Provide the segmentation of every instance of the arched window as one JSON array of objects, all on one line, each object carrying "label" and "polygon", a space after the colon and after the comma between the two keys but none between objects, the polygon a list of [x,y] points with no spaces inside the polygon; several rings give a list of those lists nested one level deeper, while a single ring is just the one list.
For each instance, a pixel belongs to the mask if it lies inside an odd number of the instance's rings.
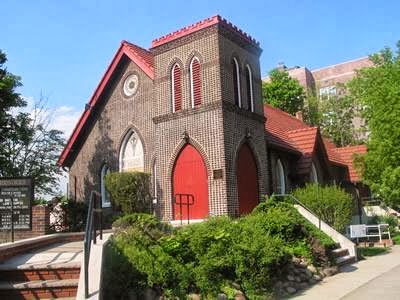
[{"label": "arched window", "polygon": [[181,70],[180,65],[176,64],[172,67],[171,72],[171,80],[172,88],[171,86],[172,94],[172,111],[175,112],[181,110],[182,106],[182,96],[181,75]]},{"label": "arched window", "polygon": [[201,105],[201,71],[199,59],[196,57],[194,57],[191,62],[190,65],[190,74],[191,94],[191,100],[192,108],[197,107],[195,106]]},{"label": "arched window", "polygon": [[279,194],[285,194],[286,190],[286,186],[284,168],[279,158],[276,163],[275,172],[276,176],[276,193]]},{"label": "arched window", "polygon": [[155,160],[153,167],[153,194],[154,192],[153,198],[154,200],[152,201],[156,202],[158,197],[157,188],[157,173],[156,162]]},{"label": "arched window", "polygon": [[310,182],[314,183],[318,183],[318,174],[315,166],[314,163],[312,163],[311,168],[310,178]]},{"label": "arched window", "polygon": [[141,141],[139,137],[135,132],[131,130],[131,131],[127,133],[122,143],[120,152],[119,161],[119,168],[121,172],[130,171],[144,171],[144,161],[143,146]]},{"label": "arched window", "polygon": [[232,60],[232,65],[233,79],[234,95],[235,105],[238,105],[236,106],[241,107],[241,102],[240,83],[240,75],[239,64],[236,58],[234,57]]},{"label": "arched window", "polygon": [[249,110],[253,112],[254,110],[253,90],[253,82],[252,73],[251,69],[249,65],[246,65],[246,85],[248,106],[248,110]]},{"label": "arched window", "polygon": [[102,203],[102,207],[111,207],[110,196],[105,186],[105,176],[111,172],[106,164],[104,164],[101,169],[100,178],[100,188]]}]

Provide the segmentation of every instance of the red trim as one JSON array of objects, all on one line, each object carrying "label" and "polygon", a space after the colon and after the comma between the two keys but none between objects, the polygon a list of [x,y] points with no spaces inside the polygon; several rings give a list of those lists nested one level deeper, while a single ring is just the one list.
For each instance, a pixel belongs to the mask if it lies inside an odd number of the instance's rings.
[{"label": "red trim", "polygon": [[177,39],[211,26],[217,24],[224,24],[227,28],[241,36],[241,37],[254,46],[259,47],[259,42],[249,35],[225,19],[218,15],[215,16],[208,18],[191,25],[187,26],[176,31],[163,36],[157,39],[154,39],[152,42],[151,48],[154,48]]},{"label": "red trim", "polygon": [[122,41],[120,46],[107,69],[91,98],[88,104],[89,108],[84,110],[68,141],[59,158],[57,164],[60,166],[64,166],[67,158],[73,146],[76,142],[91,113],[92,109],[96,104],[100,96],[103,92],[112,75],[124,54],[129,58],[153,80],[154,78],[154,67],[151,65],[152,61],[152,55],[146,50],[128,42]]}]

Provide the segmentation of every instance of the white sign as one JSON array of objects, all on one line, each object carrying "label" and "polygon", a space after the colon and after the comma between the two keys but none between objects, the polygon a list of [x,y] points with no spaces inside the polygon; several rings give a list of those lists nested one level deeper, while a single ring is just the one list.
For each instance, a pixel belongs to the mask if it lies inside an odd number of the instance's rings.
[{"label": "white sign", "polygon": [[350,225],[350,234],[351,238],[356,238],[365,237],[367,229],[365,224],[360,224],[362,225]]}]

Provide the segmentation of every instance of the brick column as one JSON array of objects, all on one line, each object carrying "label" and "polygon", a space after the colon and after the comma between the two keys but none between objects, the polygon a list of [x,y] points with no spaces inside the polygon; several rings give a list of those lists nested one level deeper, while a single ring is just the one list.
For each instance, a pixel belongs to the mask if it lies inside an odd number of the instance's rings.
[{"label": "brick column", "polygon": [[38,236],[47,234],[49,230],[50,218],[50,211],[48,206],[41,205],[37,205],[32,207],[32,236]]}]

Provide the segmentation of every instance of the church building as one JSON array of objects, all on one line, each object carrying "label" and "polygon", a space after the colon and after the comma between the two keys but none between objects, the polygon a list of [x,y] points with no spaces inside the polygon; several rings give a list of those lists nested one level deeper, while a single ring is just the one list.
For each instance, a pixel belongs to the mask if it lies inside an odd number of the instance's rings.
[{"label": "church building", "polygon": [[[339,180],[349,180],[347,164],[335,162],[334,167],[340,170],[331,173],[331,162],[317,128],[306,130],[312,138],[311,153],[304,154],[292,140],[284,141],[276,140],[287,137],[279,131],[279,117],[273,125],[274,131],[268,135],[268,111],[274,113],[273,109],[263,105],[261,90],[261,77],[259,60],[262,50],[256,40],[221,17],[214,16],[154,40],[148,50],[126,41],[122,42],[84,111],[57,163],[69,172],[69,197],[78,201],[88,200],[91,190],[98,190],[103,196],[103,207],[111,206],[104,185],[104,177],[108,172],[143,171],[151,174],[155,211],[164,220],[188,219],[201,220],[210,216],[223,215],[237,216],[248,213],[259,203],[264,195],[277,191],[277,184],[281,185],[280,192],[289,190],[291,182],[285,178],[293,178],[293,185],[307,181],[318,181],[317,176],[321,175],[321,183],[336,180],[333,174],[341,174]],[[179,212],[179,201],[191,201],[189,216],[186,211]],[[302,167],[298,176],[293,176],[297,171],[297,160]],[[303,136],[298,136],[300,145]]]}]

